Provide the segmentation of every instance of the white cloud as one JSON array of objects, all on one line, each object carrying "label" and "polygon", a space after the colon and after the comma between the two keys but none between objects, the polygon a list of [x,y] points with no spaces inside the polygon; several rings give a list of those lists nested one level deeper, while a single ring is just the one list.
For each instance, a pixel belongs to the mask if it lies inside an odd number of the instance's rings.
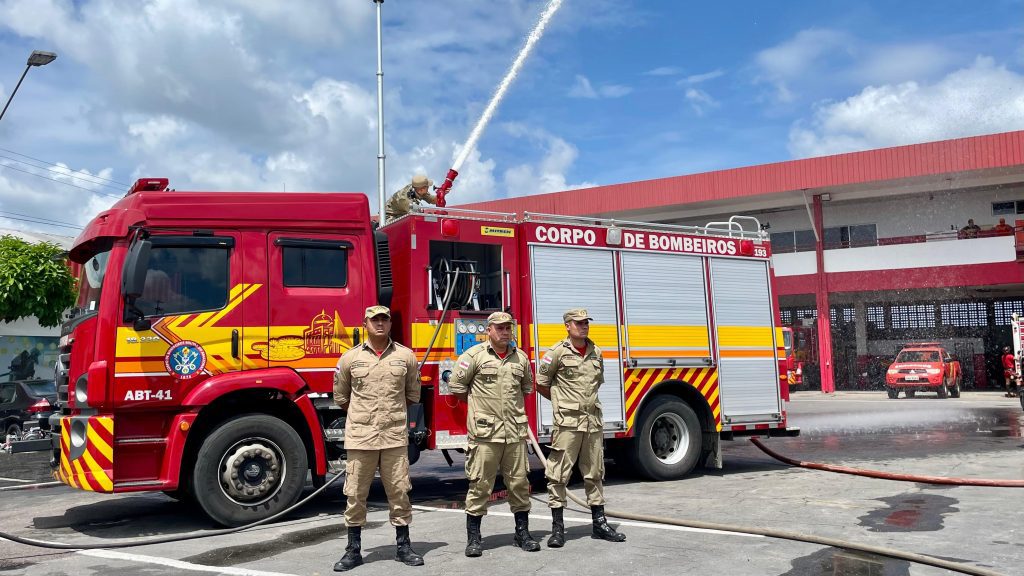
[{"label": "white cloud", "polygon": [[627,95],[632,92],[632,88],[628,86],[615,84],[603,84],[595,89],[588,78],[582,75],[576,75],[574,84],[568,92],[567,96],[571,98],[597,99],[600,98],[618,98]]},{"label": "white cloud", "polygon": [[658,67],[644,72],[645,75],[658,76],[667,76],[678,75],[683,71],[678,67],[666,66],[662,67]]},{"label": "white cloud", "polygon": [[685,91],[685,97],[691,107],[698,116],[702,116],[708,108],[715,107],[719,105],[710,95],[703,91],[695,88],[690,88]]},{"label": "white cloud", "polygon": [[593,187],[597,185],[591,182],[568,183],[566,173],[570,170],[578,155],[577,148],[563,139],[538,128],[533,128],[520,124],[507,124],[504,129],[511,136],[521,138],[531,141],[543,151],[543,156],[539,164],[520,164],[505,171],[503,179],[507,195],[512,197]]},{"label": "white cloud", "polygon": [[796,97],[789,84],[795,80],[800,80],[828,56],[838,51],[847,50],[850,43],[850,36],[843,32],[826,29],[811,29],[798,32],[793,38],[759,52],[755,57],[755,63],[760,70],[756,81],[769,83],[775,87],[775,97],[782,102],[791,102]]},{"label": "white cloud", "polygon": [[679,85],[694,85],[718,78],[724,75],[724,71],[720,69],[701,74],[691,75],[679,81]]},{"label": "white cloud", "polygon": [[866,87],[859,93],[840,102],[827,102],[818,106],[812,118],[795,123],[789,135],[789,150],[794,157],[807,157],[1024,129],[1024,76],[995,63],[992,58],[979,57],[970,67],[959,69],[932,84],[913,82]]}]

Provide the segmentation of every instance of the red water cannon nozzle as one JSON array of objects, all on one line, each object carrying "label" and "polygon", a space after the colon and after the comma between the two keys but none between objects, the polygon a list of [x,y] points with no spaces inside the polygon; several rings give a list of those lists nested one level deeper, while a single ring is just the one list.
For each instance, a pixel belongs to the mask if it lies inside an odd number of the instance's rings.
[{"label": "red water cannon nozzle", "polygon": [[444,181],[441,186],[436,189],[437,205],[439,207],[445,207],[446,205],[445,197],[450,190],[452,186],[454,179],[458,176],[458,172],[454,169],[449,169]]}]

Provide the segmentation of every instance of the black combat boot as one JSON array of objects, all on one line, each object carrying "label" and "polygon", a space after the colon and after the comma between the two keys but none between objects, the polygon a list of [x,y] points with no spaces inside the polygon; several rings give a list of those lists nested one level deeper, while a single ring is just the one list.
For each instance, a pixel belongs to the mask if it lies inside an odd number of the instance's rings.
[{"label": "black combat boot", "polygon": [[607,522],[603,505],[591,506],[593,525],[592,539],[601,539],[612,542],[622,542],[626,540],[626,536],[612,528]]},{"label": "black combat boot", "polygon": [[529,531],[528,511],[514,512],[515,524],[515,529],[514,544],[518,547],[525,551],[531,552],[540,550],[540,545],[532,536]]},{"label": "black combat boot", "polygon": [[364,563],[361,554],[361,526],[350,526],[347,530],[347,545],[343,556],[334,566],[334,571],[339,572],[347,571]]},{"label": "black combat boot", "polygon": [[415,552],[412,548],[409,533],[409,526],[396,526],[396,541],[397,547],[396,560],[410,566],[419,566],[424,565],[423,557]]},{"label": "black combat boot", "polygon": [[551,508],[552,520],[552,532],[547,542],[548,548],[559,548],[563,547],[565,542],[564,525],[564,507]]},{"label": "black combat boot", "polygon": [[482,554],[482,549],[481,524],[482,516],[475,516],[467,513],[466,517],[467,533],[467,545],[465,551],[465,556],[470,557],[480,557]]}]

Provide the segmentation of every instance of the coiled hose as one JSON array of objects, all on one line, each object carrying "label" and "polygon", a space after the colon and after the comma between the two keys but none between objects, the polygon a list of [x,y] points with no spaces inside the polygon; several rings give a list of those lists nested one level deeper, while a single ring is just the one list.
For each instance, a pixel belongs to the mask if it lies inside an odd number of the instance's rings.
[{"label": "coiled hose", "polygon": [[[959,573],[980,576],[1005,576],[999,572],[920,554],[876,546],[861,544],[838,539],[775,529],[744,526],[674,518],[653,515],[639,514],[606,508],[605,515],[623,519],[693,528],[749,534],[816,544],[864,552],[942,568]],[[547,466],[547,461],[532,430],[528,429],[529,441],[540,460]],[[588,504],[567,490],[568,497],[576,504],[589,509]]]}]

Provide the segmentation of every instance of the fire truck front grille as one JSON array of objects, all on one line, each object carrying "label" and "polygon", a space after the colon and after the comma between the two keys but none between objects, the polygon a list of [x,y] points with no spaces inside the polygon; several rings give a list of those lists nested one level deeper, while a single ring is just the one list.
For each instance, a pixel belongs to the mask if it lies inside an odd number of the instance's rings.
[{"label": "fire truck front grille", "polygon": [[927,370],[922,368],[918,369],[900,369],[899,372],[901,374],[927,374]]}]

